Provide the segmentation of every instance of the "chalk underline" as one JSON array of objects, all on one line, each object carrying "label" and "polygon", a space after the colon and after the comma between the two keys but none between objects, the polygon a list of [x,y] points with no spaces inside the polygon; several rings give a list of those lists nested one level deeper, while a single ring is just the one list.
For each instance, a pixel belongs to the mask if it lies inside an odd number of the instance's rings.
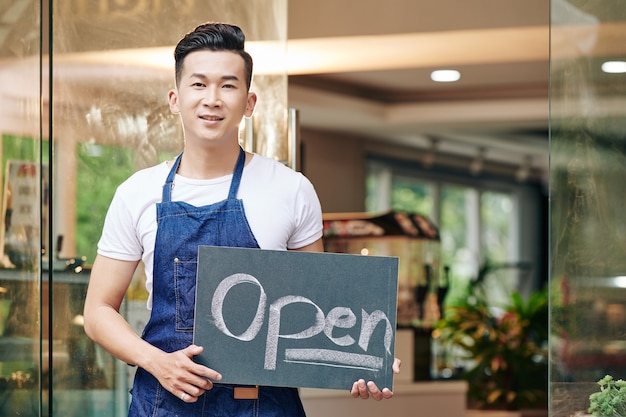
[{"label": "chalk underline", "polygon": [[359,354],[327,349],[285,349],[285,362],[296,363],[301,363],[313,365],[345,368],[364,369],[364,370],[377,371],[381,370],[383,366],[383,358],[371,355]]}]

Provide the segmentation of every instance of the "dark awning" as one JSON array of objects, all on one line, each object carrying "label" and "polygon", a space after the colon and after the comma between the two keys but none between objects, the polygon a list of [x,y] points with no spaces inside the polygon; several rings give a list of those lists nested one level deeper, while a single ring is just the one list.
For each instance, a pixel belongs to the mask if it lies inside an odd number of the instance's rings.
[{"label": "dark awning", "polygon": [[348,237],[405,236],[413,238],[432,240],[439,240],[439,233],[438,229],[427,217],[421,214],[391,211],[382,214],[360,213],[327,213],[323,215],[324,225],[324,238],[339,237]]}]

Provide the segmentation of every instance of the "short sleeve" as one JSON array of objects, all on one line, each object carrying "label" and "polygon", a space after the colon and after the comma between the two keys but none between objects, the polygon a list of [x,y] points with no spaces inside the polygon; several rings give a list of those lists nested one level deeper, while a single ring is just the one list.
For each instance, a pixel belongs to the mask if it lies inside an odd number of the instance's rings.
[{"label": "short sleeve", "polygon": [[287,243],[288,249],[297,249],[313,243],[322,237],[323,229],[321,205],[319,199],[312,183],[305,177],[301,174],[301,180],[295,200],[295,205],[294,209],[296,226],[294,232]]},{"label": "short sleeve", "polygon": [[101,237],[98,244],[98,254],[115,259],[129,261],[140,260],[143,252],[142,246],[137,234],[136,221],[124,199],[122,190],[119,187],[113,198],[106,215]]}]

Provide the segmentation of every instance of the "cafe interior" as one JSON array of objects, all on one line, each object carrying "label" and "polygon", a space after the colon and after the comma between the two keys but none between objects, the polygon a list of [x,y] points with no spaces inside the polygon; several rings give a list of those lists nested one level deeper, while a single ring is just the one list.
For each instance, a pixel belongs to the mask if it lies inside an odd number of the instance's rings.
[{"label": "cafe interior", "polygon": [[[378,402],[353,400],[347,391],[314,386],[298,386],[307,415],[312,416],[542,416],[565,417],[591,414],[599,381],[608,376],[620,380],[626,372],[626,261],[626,224],[623,213],[626,136],[626,12],[620,0],[480,0],[476,2],[408,0],[211,0],[14,0],[0,3],[0,127],[1,141],[0,200],[4,227],[0,228],[0,416],[126,416],[135,369],[113,358],[84,334],[82,311],[90,272],[107,208],[118,185],[134,172],[172,158],[181,151],[185,140],[178,118],[167,108],[167,91],[173,87],[173,47],[183,34],[202,22],[219,21],[237,24],[246,32],[246,47],[256,63],[252,88],[260,97],[253,116],[242,121],[239,141],[245,150],[272,158],[305,175],[313,184],[322,205],[325,252],[398,258],[393,354],[402,360],[401,372],[393,377],[393,399]],[[139,266],[120,311],[139,335],[149,318],[143,268]]]}]

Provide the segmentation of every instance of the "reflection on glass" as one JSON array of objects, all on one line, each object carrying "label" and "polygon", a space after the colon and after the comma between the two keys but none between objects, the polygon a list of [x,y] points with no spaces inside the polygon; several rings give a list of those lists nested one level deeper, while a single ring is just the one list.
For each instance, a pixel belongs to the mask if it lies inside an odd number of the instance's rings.
[{"label": "reflection on glass", "polygon": [[[175,42],[188,30],[207,21],[225,21],[241,25],[250,41],[273,41],[280,46],[274,50],[284,54],[286,42],[286,0],[247,1],[235,0],[160,2],[126,1],[57,1],[32,2],[19,0],[0,8],[0,105],[0,125],[2,165],[0,176],[3,226],[0,230],[0,416],[126,416],[133,369],[113,359],[85,336],[82,324],[83,302],[106,210],[117,185],[135,171],[171,158],[182,149],[183,137],[177,117],[168,110],[167,91],[174,86],[173,63],[128,59],[163,47],[170,60]],[[251,150],[287,161],[286,73],[280,71],[257,76],[252,84],[263,101],[256,111],[257,147]],[[122,310],[139,334],[148,315],[141,267],[128,293]],[[273,56],[269,61],[284,62],[284,56]],[[53,80],[49,81],[48,68],[52,68]],[[38,7],[41,3],[44,9],[42,20]],[[47,56],[49,40],[53,56]]]},{"label": "reflection on glass", "polygon": [[[104,217],[116,187],[136,170],[135,150],[124,147],[103,144],[79,143],[76,148],[77,160],[76,173],[76,254],[84,257],[90,264],[95,259],[97,243],[102,229]],[[167,159],[168,157],[163,156],[161,160]],[[97,188],[94,184],[98,184]]]},{"label": "reflection on glass", "polygon": [[[46,356],[48,334],[41,340],[40,335],[46,333],[47,316],[43,316],[43,293],[46,289],[40,279],[40,260],[42,221],[41,211],[45,196],[40,178],[46,160],[41,155],[40,127],[45,124],[39,107],[42,70],[39,65],[40,45],[39,9],[33,1],[29,7],[13,7],[13,13],[0,16],[3,25],[0,34],[0,142],[2,164],[0,174],[1,213],[2,223],[0,230],[0,416],[22,415],[35,416],[46,414],[39,401],[39,384],[44,385],[49,368]],[[41,393],[46,402],[47,392]]]},{"label": "reflection on glass", "polygon": [[624,150],[624,133],[626,129],[626,76],[602,71],[602,64],[607,61],[623,60],[626,55],[626,10],[622,0],[610,0],[599,2],[552,0],[551,57],[551,186],[550,194],[551,308],[551,415],[560,417],[587,413],[590,405],[589,396],[600,389],[598,381],[608,375],[621,379],[626,372],[626,346],[624,342],[624,324],[626,320],[626,291],[618,285],[619,277],[626,275],[626,223],[624,219],[624,205],[626,165]]}]

